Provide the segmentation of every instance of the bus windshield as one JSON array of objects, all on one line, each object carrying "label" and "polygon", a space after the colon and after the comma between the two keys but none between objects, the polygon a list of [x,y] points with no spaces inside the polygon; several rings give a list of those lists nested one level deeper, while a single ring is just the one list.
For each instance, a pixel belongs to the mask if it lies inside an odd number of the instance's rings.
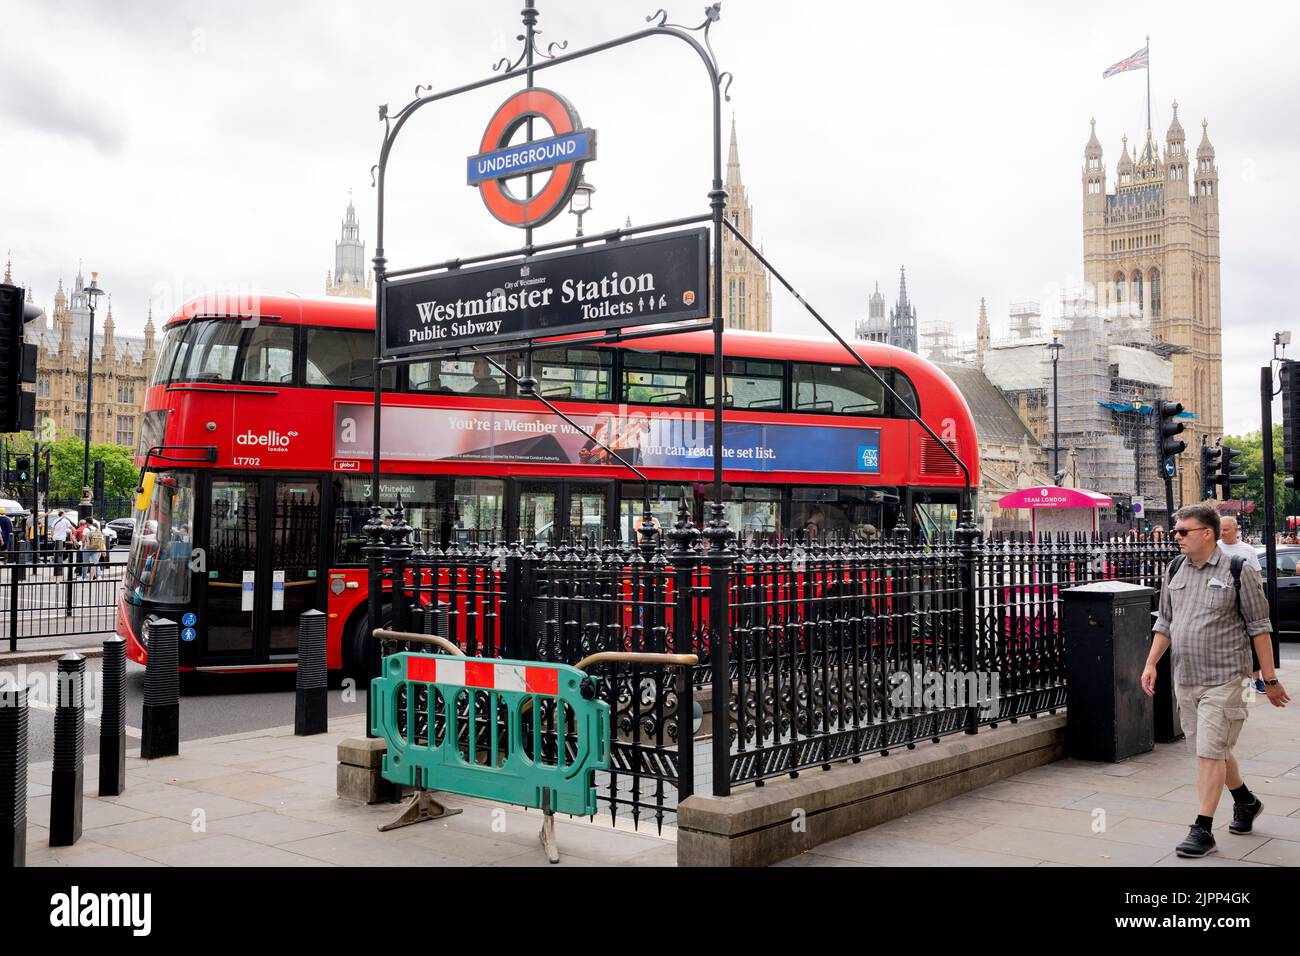
[{"label": "bus windshield", "polygon": [[134,602],[148,600],[163,603],[185,603],[190,597],[190,563],[192,543],[191,533],[194,507],[194,474],[165,471],[154,474],[147,505],[136,513],[126,584],[128,598]]}]

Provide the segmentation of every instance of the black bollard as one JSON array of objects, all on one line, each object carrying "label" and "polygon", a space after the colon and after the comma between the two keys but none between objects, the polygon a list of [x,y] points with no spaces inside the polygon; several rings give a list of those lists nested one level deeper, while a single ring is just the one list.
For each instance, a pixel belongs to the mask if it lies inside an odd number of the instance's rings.
[{"label": "black bollard", "polygon": [[76,843],[82,832],[83,779],[84,773],[84,695],[85,661],[78,653],[71,652],[58,659],[57,671],[49,834],[49,846],[70,846]]},{"label": "black bollard", "polygon": [[100,719],[99,762],[99,796],[117,796],[124,791],[126,782],[125,765],[126,750],[125,725],[126,660],[124,638],[115,636],[103,642],[104,653],[102,666],[103,692]]},{"label": "black bollard", "polygon": [[179,683],[178,660],[178,627],[175,621],[158,616],[151,616],[146,620],[147,654],[142,724],[141,757],[147,760],[177,755],[179,751]]},{"label": "black bollard", "polygon": [[309,610],[300,615],[295,714],[295,735],[302,736],[324,733],[328,731],[328,715],[326,641],[326,615],[318,610]]},{"label": "black bollard", "polygon": [[7,679],[0,689],[0,861],[0,867],[25,867],[26,833],[28,738],[28,715],[27,690]]}]

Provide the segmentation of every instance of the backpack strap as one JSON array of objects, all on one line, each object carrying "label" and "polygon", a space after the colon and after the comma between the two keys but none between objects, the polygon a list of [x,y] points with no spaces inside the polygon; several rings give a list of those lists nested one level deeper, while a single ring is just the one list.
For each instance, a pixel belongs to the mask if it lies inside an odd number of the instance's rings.
[{"label": "backpack strap", "polygon": [[1238,555],[1232,557],[1230,564],[1230,570],[1233,578],[1236,593],[1238,610],[1244,626],[1248,626],[1242,606],[1241,601],[1241,580],[1242,570],[1246,560],[1244,556]]},{"label": "backpack strap", "polygon": [[1186,559],[1186,555],[1180,553],[1171,560],[1167,566],[1166,582],[1171,581],[1178,571]]}]

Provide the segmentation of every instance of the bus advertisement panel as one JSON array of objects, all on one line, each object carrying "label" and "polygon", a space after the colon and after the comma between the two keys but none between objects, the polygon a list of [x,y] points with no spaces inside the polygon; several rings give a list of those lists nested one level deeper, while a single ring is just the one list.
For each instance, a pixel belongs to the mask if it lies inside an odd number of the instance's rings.
[{"label": "bus advertisement panel", "polygon": [[[570,415],[591,438],[556,415],[523,411],[435,407],[387,406],[382,410],[383,457],[412,461],[475,461],[505,463],[618,465],[603,445],[616,452],[628,465],[652,467],[706,467],[713,455],[713,422],[706,411],[649,414],[624,407],[615,413]],[[848,426],[813,428],[790,424],[729,422],[724,432],[723,459],[727,468],[754,471],[876,473],[880,471],[880,429]],[[373,446],[373,406],[339,402],[335,407],[335,448],[336,470],[354,470],[353,461],[371,457]]]}]

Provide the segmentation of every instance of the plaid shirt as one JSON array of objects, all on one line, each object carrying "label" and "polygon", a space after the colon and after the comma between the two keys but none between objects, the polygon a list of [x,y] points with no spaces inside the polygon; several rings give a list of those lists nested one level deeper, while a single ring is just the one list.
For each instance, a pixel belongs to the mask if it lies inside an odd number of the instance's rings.
[{"label": "plaid shirt", "polygon": [[1251,673],[1250,641],[1255,635],[1272,632],[1268,605],[1259,574],[1249,563],[1242,567],[1240,596],[1243,613],[1239,613],[1230,566],[1232,558],[1216,548],[1205,563],[1198,567],[1187,557],[1171,581],[1166,579],[1161,591],[1158,614],[1152,630],[1171,638],[1175,684],[1217,685]]}]

